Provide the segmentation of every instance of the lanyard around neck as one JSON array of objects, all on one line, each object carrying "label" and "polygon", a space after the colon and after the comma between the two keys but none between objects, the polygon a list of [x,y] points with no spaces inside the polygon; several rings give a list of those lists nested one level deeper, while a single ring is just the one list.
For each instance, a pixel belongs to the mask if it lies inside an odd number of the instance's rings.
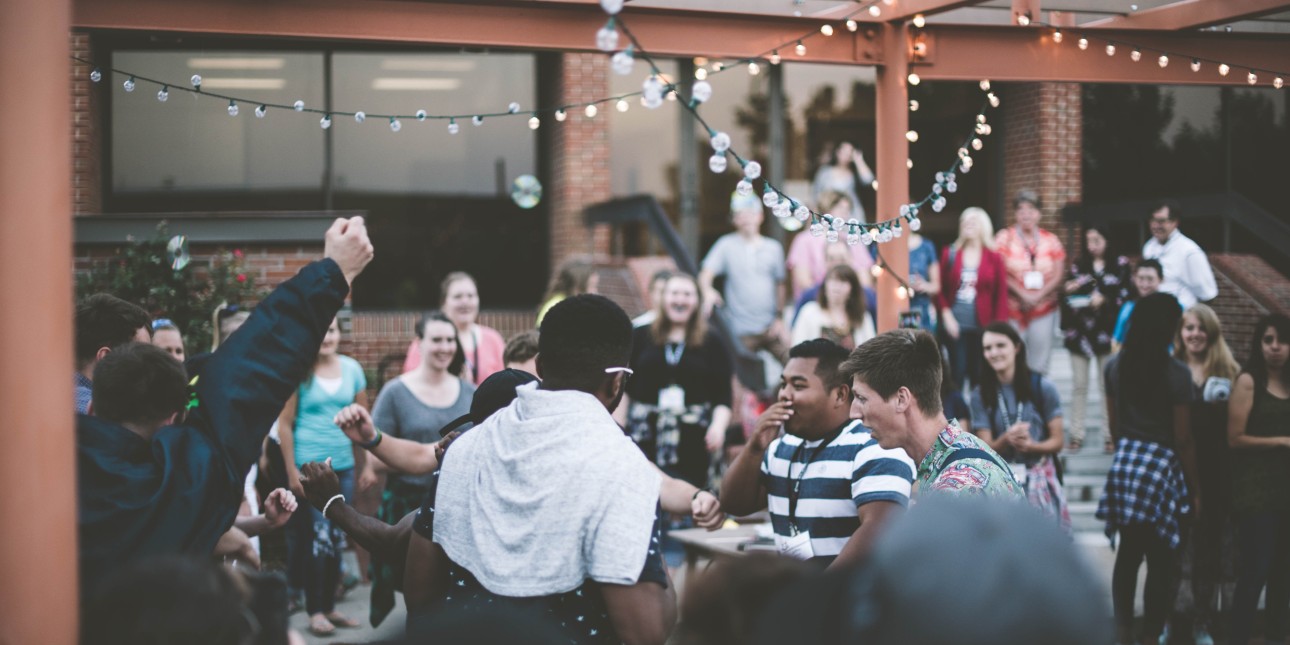
[{"label": "lanyard around neck", "polygon": [[834,441],[840,436],[850,423],[848,422],[821,442],[811,453],[802,466],[798,478],[792,478],[791,468],[801,455],[805,447],[805,441],[798,445],[792,456],[788,465],[788,474],[792,483],[788,497],[788,515],[790,535],[795,536],[799,533],[796,518],[796,512],[799,499],[801,486],[807,470],[812,462]]}]

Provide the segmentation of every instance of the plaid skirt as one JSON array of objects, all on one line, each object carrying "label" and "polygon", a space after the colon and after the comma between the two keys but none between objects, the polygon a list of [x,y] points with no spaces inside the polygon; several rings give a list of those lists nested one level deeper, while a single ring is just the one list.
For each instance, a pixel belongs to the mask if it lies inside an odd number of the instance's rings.
[{"label": "plaid skirt", "polygon": [[1118,529],[1129,526],[1149,526],[1174,549],[1179,547],[1181,540],[1180,519],[1191,511],[1189,501],[1190,497],[1181,466],[1173,450],[1154,442],[1124,438],[1119,440],[1096,516],[1106,521],[1106,534],[1114,542]]}]

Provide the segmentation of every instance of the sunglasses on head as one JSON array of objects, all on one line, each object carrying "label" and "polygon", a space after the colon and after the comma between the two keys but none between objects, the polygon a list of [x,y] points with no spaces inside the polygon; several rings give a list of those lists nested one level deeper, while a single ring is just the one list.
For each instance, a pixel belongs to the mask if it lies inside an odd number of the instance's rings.
[{"label": "sunglasses on head", "polygon": [[167,318],[159,318],[152,321],[151,328],[154,331],[164,327],[177,327],[173,321]]}]

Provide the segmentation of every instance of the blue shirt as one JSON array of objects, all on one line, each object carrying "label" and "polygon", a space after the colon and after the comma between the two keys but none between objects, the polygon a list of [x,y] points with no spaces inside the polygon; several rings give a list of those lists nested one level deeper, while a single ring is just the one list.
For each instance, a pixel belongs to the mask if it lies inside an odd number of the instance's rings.
[{"label": "blue shirt", "polygon": [[354,359],[343,355],[339,356],[341,367],[340,387],[332,393],[323,387],[316,376],[308,378],[298,389],[298,405],[295,419],[294,436],[294,457],[297,468],[310,461],[322,462],[331,457],[333,469],[339,471],[353,468],[355,464],[351,442],[334,422],[335,416],[345,407],[353,403],[357,395],[366,388],[366,381],[361,366]]},{"label": "blue shirt", "polygon": [[78,370],[74,373],[75,401],[75,412],[78,414],[88,414],[92,399],[92,381]]},{"label": "blue shirt", "polygon": [[867,502],[886,501],[908,506],[915,471],[913,463],[903,450],[883,450],[859,421],[850,421],[835,438],[809,441],[788,433],[772,442],[761,464],[762,480],[768,492],[768,508],[776,536],[791,537],[789,497],[797,480],[801,481],[794,519],[800,533],[810,532],[812,549],[817,560],[831,563],[860,525],[857,510]]}]

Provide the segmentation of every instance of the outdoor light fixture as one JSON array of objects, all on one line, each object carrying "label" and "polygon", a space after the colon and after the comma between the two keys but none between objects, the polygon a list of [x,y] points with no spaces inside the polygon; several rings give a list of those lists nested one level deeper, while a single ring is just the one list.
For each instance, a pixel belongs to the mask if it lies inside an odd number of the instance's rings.
[{"label": "outdoor light fixture", "polygon": [[799,39],[795,47],[795,53],[799,56],[804,56],[806,53],[806,46]]},{"label": "outdoor light fixture", "polygon": [[1016,23],[1021,26],[1029,26],[1031,22],[1030,11],[1025,12],[1016,14]]},{"label": "outdoor light fixture", "polygon": [[920,84],[921,80],[919,76],[915,73],[911,72],[907,78],[909,84],[916,86]]},{"label": "outdoor light fixture", "polygon": [[834,29],[832,25],[825,23],[820,28],[820,32],[825,36],[832,36],[834,32]]},{"label": "outdoor light fixture", "polygon": [[1169,63],[1169,59],[1167,55],[1161,55],[1158,59],[1158,64],[1161,68],[1165,68]]},{"label": "outdoor light fixture", "polygon": [[851,19],[847,19],[845,23],[847,29],[851,32],[856,32],[858,28],[858,24],[855,20]]},{"label": "outdoor light fixture", "polygon": [[1063,33],[1059,30],[1055,30],[1052,36],[1053,42],[1061,44],[1063,40]]},{"label": "outdoor light fixture", "polygon": [[1089,41],[1085,38],[1080,38],[1077,43],[1080,50],[1087,50],[1089,45]]},{"label": "outdoor light fixture", "polygon": [[916,14],[913,18],[913,25],[917,28],[921,28],[925,27],[926,21],[924,15],[920,13],[921,14]]}]

